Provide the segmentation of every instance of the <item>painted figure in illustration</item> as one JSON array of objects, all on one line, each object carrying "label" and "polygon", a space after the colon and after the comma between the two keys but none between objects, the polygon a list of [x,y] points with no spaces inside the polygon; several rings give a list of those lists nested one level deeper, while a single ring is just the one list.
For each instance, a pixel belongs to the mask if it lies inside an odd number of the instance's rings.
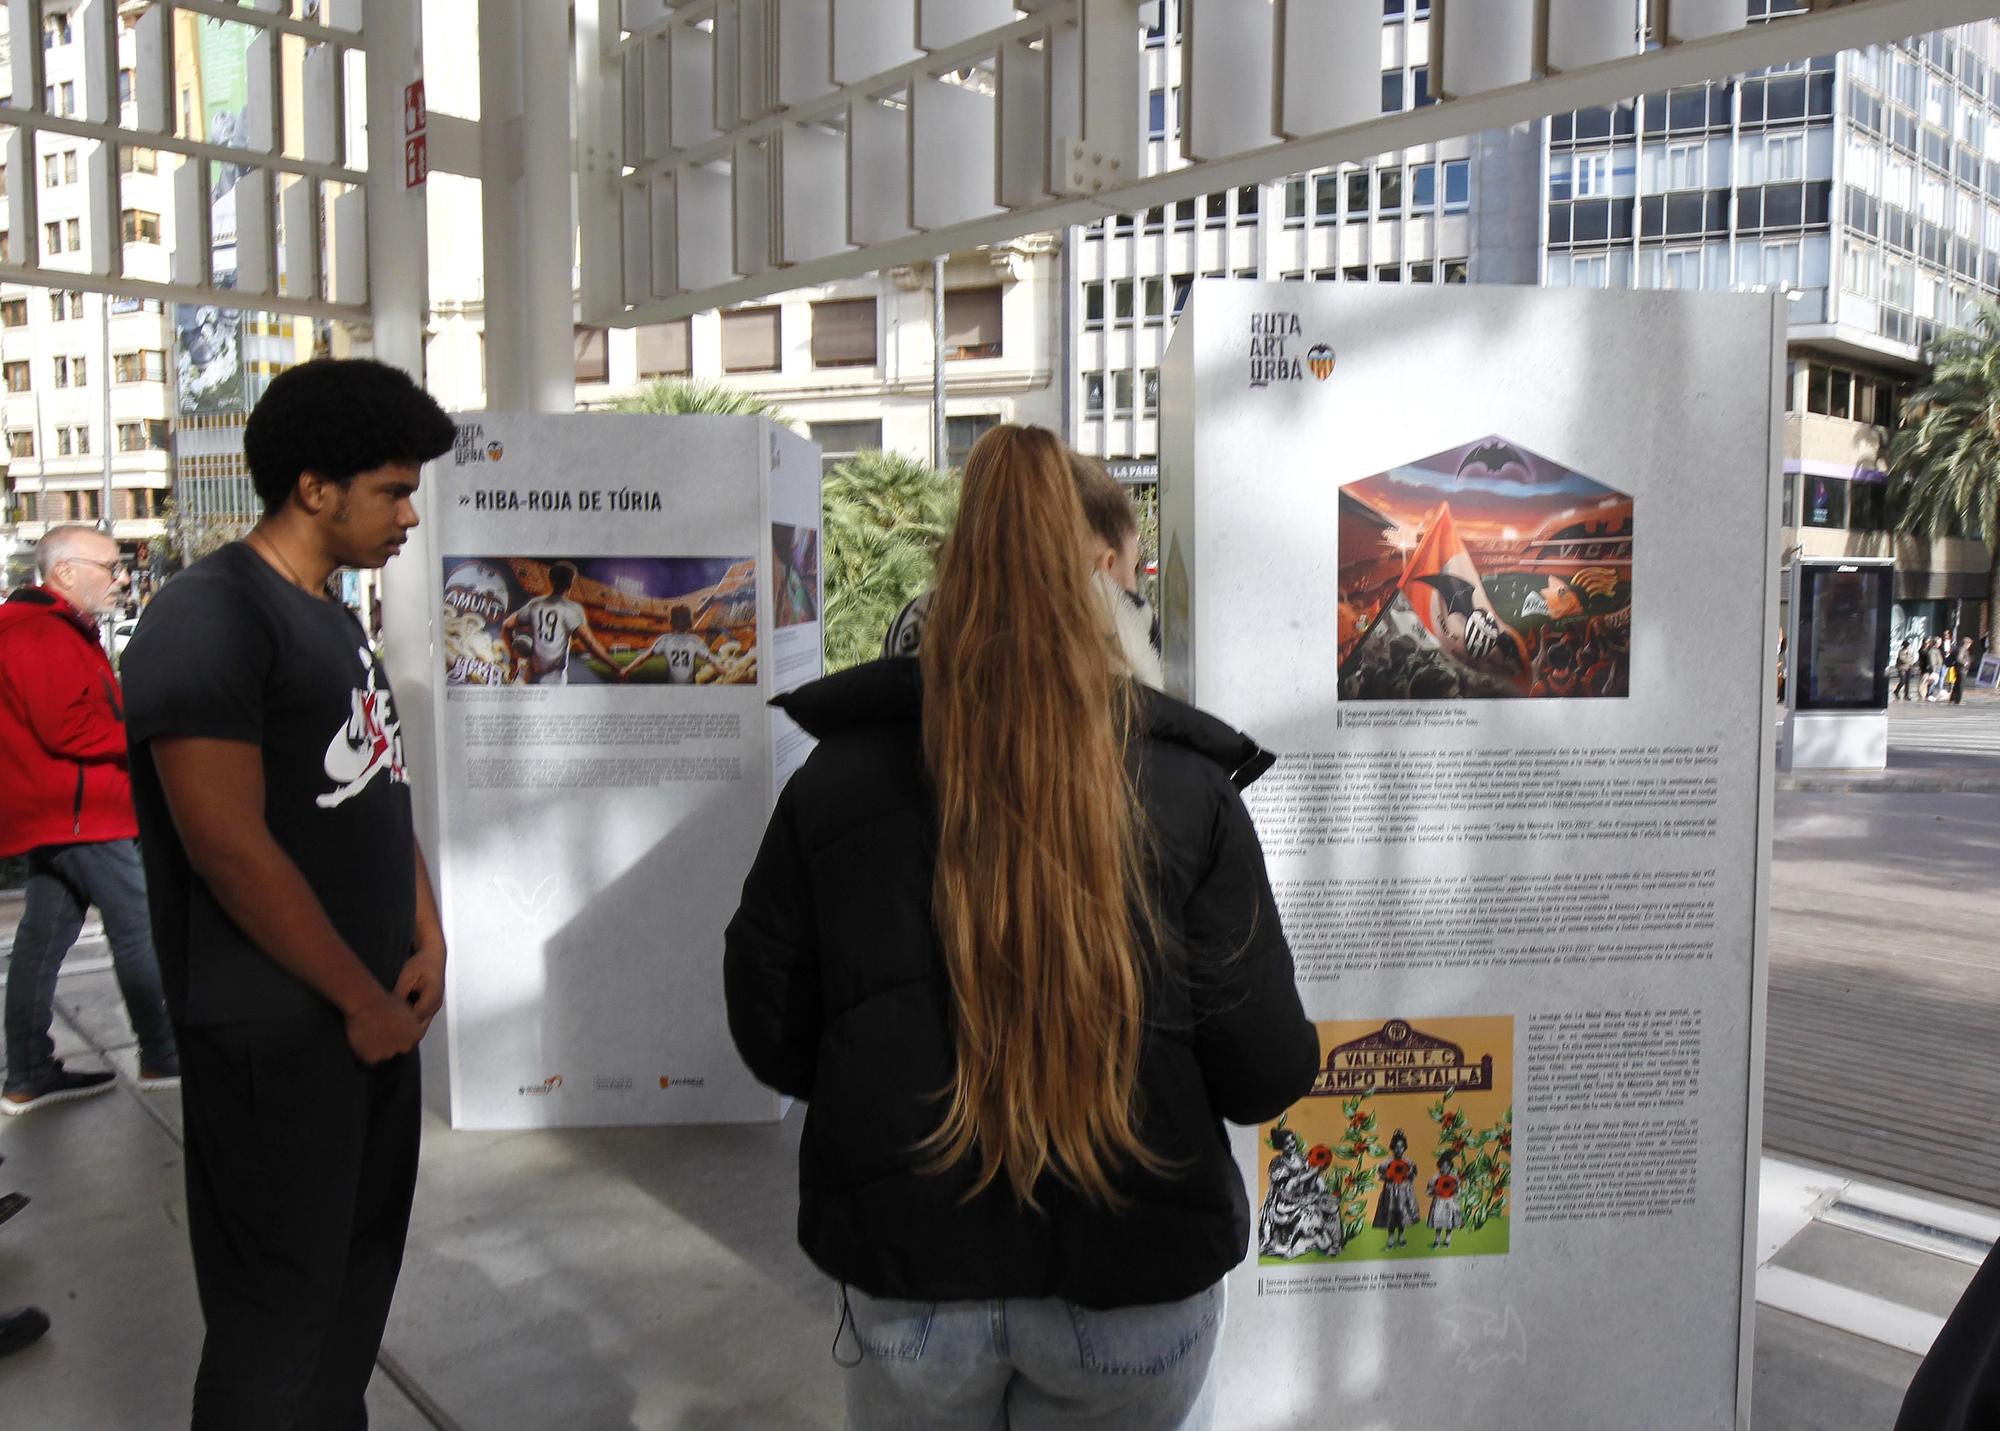
[{"label": "painted figure in illustration", "polygon": [[1259,1256],[1292,1259],[1315,1251],[1331,1258],[1342,1250],[1342,1234],[1339,1208],[1326,1184],[1324,1172],[1331,1162],[1331,1151],[1323,1146],[1307,1147],[1302,1137],[1279,1121],[1268,1140],[1276,1152],[1269,1165],[1269,1189],[1259,1215]]},{"label": "painted figure in illustration", "polygon": [[1459,1204],[1460,1182],[1454,1170],[1452,1155],[1440,1155],[1437,1172],[1427,1187],[1431,1200],[1427,1223],[1433,1234],[1432,1248],[1449,1247],[1453,1230],[1462,1226],[1464,1221]]},{"label": "painted figure in illustration", "polygon": [[1406,1230],[1421,1221],[1416,1192],[1417,1165],[1407,1158],[1408,1139],[1399,1128],[1392,1135],[1390,1142],[1391,1158],[1378,1167],[1377,1172],[1382,1185],[1373,1219],[1373,1226],[1389,1233],[1385,1247],[1392,1248],[1406,1246]]}]

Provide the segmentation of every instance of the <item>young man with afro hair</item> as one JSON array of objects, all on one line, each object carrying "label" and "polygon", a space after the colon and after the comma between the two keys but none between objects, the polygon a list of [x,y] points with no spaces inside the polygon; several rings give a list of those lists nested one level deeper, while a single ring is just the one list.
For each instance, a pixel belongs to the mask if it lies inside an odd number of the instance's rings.
[{"label": "young man with afro hair", "polygon": [[248,420],[244,447],[265,515],[252,531],[167,583],[149,607],[124,657],[131,767],[155,936],[182,1059],[189,1237],[207,1333],[193,1393],[196,1431],[356,1431],[401,1262],[418,1161],[420,1099],[417,1046],[442,1003],[445,950],[437,906],[415,832],[398,715],[389,684],[358,621],[326,589],[337,568],[381,568],[419,522],[413,503],[422,464],[452,448],[454,424],[405,373],[371,360],[316,360],[278,375]]}]

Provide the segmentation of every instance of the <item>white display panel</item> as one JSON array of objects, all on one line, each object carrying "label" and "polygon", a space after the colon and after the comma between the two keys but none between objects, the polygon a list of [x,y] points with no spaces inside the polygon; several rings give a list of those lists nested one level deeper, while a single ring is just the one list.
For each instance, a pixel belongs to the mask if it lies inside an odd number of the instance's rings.
[{"label": "white display panel", "polygon": [[766,700],[820,673],[819,462],[814,445],[763,418],[464,414],[455,451],[433,464],[441,635],[435,669],[441,824],[437,869],[451,954],[447,1026],[453,1126],[485,1128],[756,1120],[779,1116],[781,1101],[742,1068],[727,1033],[722,991],[722,938],[782,779],[803,759],[808,743]]},{"label": "white display panel", "polygon": [[1700,1430],[1747,1425],[1751,1247],[1762,1050],[1764,895],[1768,869],[1781,306],[1765,296],[1215,283],[1197,285],[1164,362],[1161,597],[1170,682],[1282,755],[1248,794],[1323,1057],[1321,1080],[1280,1122],[1233,1133],[1253,1212],[1251,1257],[1231,1278],[1218,1427],[1487,1425]]}]

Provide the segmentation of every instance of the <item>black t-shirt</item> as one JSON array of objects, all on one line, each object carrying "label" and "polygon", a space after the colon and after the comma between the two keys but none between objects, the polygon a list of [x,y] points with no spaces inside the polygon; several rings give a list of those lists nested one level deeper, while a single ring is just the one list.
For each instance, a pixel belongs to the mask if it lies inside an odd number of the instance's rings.
[{"label": "black t-shirt", "polygon": [[387,680],[351,612],[288,583],[248,546],[237,542],[202,560],[163,587],[146,611],[122,660],[131,766],[155,938],[170,1010],[184,1024],[323,1015],[331,1005],[257,948],[227,915],[189,863],[162,792],[149,741],[158,736],[206,737],[245,742],[262,748],[266,822],[274,840],[301,870],[337,931],[386,986],[392,986],[411,949],[415,907],[414,832],[400,726]]}]

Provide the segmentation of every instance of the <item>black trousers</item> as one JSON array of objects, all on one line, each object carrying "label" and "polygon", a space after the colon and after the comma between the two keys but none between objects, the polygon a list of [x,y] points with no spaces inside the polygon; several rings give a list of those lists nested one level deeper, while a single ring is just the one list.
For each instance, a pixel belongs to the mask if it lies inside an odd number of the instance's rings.
[{"label": "black trousers", "polygon": [[346,1042],[343,1023],[332,1012],[314,1023],[259,1023],[179,1028],[190,1241],[206,1333],[193,1399],[192,1431],[363,1431],[367,1422],[364,1400],[401,1265],[417,1171],[421,1116],[419,1060],[413,1053],[371,1068],[359,1063]]}]

